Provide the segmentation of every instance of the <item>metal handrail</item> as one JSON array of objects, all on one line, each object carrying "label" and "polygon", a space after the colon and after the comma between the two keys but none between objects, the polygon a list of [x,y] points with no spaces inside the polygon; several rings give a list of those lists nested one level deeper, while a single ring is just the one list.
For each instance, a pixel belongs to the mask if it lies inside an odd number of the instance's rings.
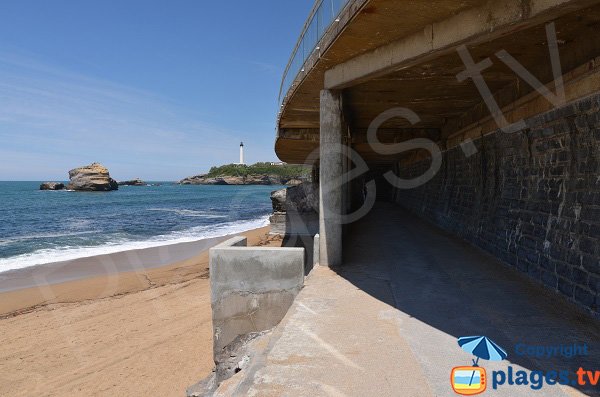
[{"label": "metal handrail", "polygon": [[278,102],[280,106],[282,104],[284,91],[287,92],[298,75],[303,69],[306,61],[313,52],[324,35],[333,22],[337,20],[341,12],[349,0],[317,0],[314,5],[304,26],[284,71],[280,87]]}]

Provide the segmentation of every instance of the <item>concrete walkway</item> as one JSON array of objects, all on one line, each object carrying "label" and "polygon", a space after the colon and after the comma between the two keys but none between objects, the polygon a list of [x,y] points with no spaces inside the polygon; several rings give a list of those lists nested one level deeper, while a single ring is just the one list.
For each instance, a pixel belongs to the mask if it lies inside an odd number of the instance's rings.
[{"label": "concrete walkway", "polygon": [[[336,272],[322,267],[316,267],[306,281],[306,285],[283,321],[268,338],[259,342],[249,366],[219,389],[219,395],[278,396],[454,396],[449,380],[452,367],[470,365],[472,356],[458,348],[457,337],[484,334],[506,349],[509,355],[507,361],[496,363],[481,361],[490,381],[485,395],[514,396],[549,396],[600,395],[600,386],[575,389],[570,387],[545,385],[537,392],[528,386],[504,385],[492,390],[492,371],[508,369],[532,371],[569,370],[573,380],[578,367],[600,371],[600,324],[559,297],[527,280],[524,276],[460,240],[446,234],[392,204],[379,204],[368,216],[353,226],[345,245],[345,266]],[[540,358],[519,356],[515,352],[515,344],[537,345],[587,344],[590,355],[568,359],[562,357]]]}]

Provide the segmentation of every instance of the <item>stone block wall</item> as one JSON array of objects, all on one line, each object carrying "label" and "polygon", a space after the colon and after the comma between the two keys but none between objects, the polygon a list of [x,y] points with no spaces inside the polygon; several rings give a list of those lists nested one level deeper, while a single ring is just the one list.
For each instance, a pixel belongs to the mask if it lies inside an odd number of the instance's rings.
[{"label": "stone block wall", "polygon": [[[548,287],[598,315],[600,302],[600,94],[526,120],[527,128],[514,133],[495,132],[475,141],[477,152],[468,157],[459,146],[445,151],[441,170],[432,180],[420,187],[408,190],[394,189],[394,201],[441,227],[487,251]],[[413,178],[423,174],[429,167],[429,159],[408,165],[397,166],[397,174],[404,178]]]}]

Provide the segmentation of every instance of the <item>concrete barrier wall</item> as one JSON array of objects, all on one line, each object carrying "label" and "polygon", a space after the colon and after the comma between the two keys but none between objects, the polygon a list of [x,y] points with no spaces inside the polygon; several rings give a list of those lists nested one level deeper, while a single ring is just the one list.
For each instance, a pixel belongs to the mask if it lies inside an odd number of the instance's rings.
[{"label": "concrete barrier wall", "polygon": [[284,316],[303,285],[304,279],[304,248],[294,248],[246,247],[247,242],[245,237],[236,237],[210,249],[210,263],[211,299],[213,322],[215,357],[229,344],[240,336],[269,329],[278,324]]}]

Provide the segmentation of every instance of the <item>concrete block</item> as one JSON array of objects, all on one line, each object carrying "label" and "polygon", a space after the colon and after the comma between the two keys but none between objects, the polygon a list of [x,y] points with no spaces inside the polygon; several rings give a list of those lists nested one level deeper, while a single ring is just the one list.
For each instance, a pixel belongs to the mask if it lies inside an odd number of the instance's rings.
[{"label": "concrete block", "polygon": [[214,348],[216,354],[240,336],[269,329],[278,324],[285,315],[304,282],[304,248],[245,247],[247,241],[234,238],[210,250],[211,303],[213,314]]},{"label": "concrete block", "polygon": [[212,249],[224,248],[229,247],[246,247],[247,245],[247,238],[243,236],[237,236],[229,239],[213,247]]},{"label": "concrete block", "polygon": [[270,228],[269,235],[277,235],[284,236],[286,233],[286,212],[276,212],[271,215],[269,219],[270,223]]}]

